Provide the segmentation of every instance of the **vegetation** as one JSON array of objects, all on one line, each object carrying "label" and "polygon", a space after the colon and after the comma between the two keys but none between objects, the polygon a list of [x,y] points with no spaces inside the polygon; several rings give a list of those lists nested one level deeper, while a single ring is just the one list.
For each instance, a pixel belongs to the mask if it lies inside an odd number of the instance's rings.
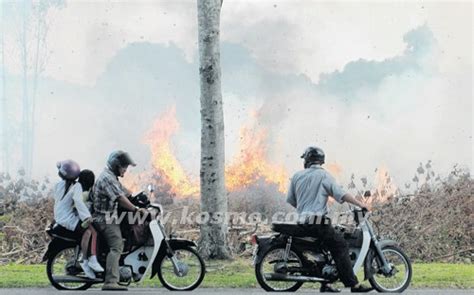
[{"label": "vegetation", "polygon": [[[471,263],[472,251],[472,231],[469,225],[470,219],[465,217],[472,215],[472,189],[473,181],[469,173],[455,167],[447,178],[433,177],[433,172],[424,165],[424,169],[418,169],[413,182],[417,186],[412,194],[403,194],[398,191],[387,195],[388,188],[375,188],[375,195],[382,198],[384,202],[373,202],[374,221],[380,234],[399,241],[415,262],[412,288],[474,288],[474,267]],[[41,181],[26,181],[21,172],[16,179],[6,175],[0,175],[0,287],[49,287],[45,272],[45,265],[39,263],[40,257],[49,239],[44,232],[44,228],[52,218],[53,201],[49,197],[51,185],[47,179]],[[203,283],[203,287],[249,288],[257,286],[249,255],[251,248],[246,239],[249,229],[230,226],[231,247],[237,259],[230,261],[207,262],[208,273]],[[269,217],[281,205],[277,197],[273,203],[271,198],[277,190],[259,183],[249,189],[251,193],[244,192],[231,194],[230,200],[241,198],[242,202],[230,202],[230,211],[247,211],[250,207]],[[199,210],[199,206],[194,200],[183,200],[165,205],[170,211],[184,204],[190,206],[191,210]],[[183,230],[189,232],[190,238],[197,239],[198,230],[189,226]],[[146,279],[144,286],[159,287],[159,280]],[[256,202],[259,196],[264,198],[266,206]],[[318,288],[317,284],[305,284],[306,288]],[[170,231],[181,230],[168,225]],[[434,262],[458,262],[456,263],[425,263]],[[269,229],[260,227],[259,231]],[[422,176],[425,180],[421,183]]]},{"label": "vegetation", "polygon": [[[387,201],[375,205],[374,213],[377,215],[372,218],[380,235],[396,240],[412,259],[425,262],[435,261],[460,262],[470,263],[474,252],[472,227],[473,193],[474,182],[469,173],[455,166],[447,178],[435,180],[435,174],[431,169],[431,164],[427,164],[418,168],[414,180],[417,187],[413,194],[390,197]],[[424,183],[419,185],[422,178],[424,178]]]}]

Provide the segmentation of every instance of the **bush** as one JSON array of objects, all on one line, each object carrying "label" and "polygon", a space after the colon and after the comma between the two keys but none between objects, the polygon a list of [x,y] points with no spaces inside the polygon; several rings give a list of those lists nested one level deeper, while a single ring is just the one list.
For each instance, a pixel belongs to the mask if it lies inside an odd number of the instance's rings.
[{"label": "bush", "polygon": [[0,245],[1,257],[3,262],[15,262],[38,263],[49,239],[44,230],[48,224],[53,218],[53,208],[54,202],[50,195],[51,194],[49,179],[44,179],[42,183],[35,180],[26,180],[20,170],[18,179],[14,179],[7,174],[0,174]]},{"label": "bush", "polygon": [[474,249],[472,245],[473,235],[472,202],[473,188],[474,183],[469,172],[455,166],[447,178],[443,179],[439,178],[433,182],[428,181],[422,185],[412,194],[393,197],[385,202],[375,204],[374,216],[373,220],[380,234],[398,241],[412,259],[427,261],[470,261]]}]

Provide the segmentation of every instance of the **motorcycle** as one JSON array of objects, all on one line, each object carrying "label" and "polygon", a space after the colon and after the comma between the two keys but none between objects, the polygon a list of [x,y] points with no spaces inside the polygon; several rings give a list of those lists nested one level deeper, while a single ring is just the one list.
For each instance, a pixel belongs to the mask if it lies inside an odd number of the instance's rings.
[{"label": "motorcycle", "polygon": [[[254,246],[253,262],[258,283],[266,291],[292,292],[297,290],[306,282],[332,283],[338,280],[338,274],[335,263],[330,253],[322,245],[323,241],[313,237],[309,237],[307,233],[300,224],[273,223],[272,228],[276,233],[269,236],[262,236],[252,235],[251,240]],[[394,240],[382,240],[376,235],[369,219],[370,213],[362,210],[352,209],[342,214],[349,214],[353,215],[356,227],[353,231],[348,230],[348,226],[336,225],[335,229],[342,233],[349,246],[349,251],[354,273],[358,272],[363,267],[365,279],[369,280],[371,286],[379,292],[390,292],[399,293],[408,288],[412,277],[412,268],[410,260]]]},{"label": "motorcycle", "polygon": [[[143,282],[147,274],[151,274],[150,278],[157,276],[164,287],[173,291],[189,291],[198,287],[204,279],[205,273],[205,263],[196,250],[197,246],[195,242],[188,240],[167,237],[164,227],[158,218],[149,218],[145,224],[147,228],[145,242],[138,244],[133,244],[131,237],[125,237],[125,246],[119,262],[119,284],[125,286],[130,285],[132,281],[138,284]],[[85,276],[79,264],[82,258],[80,243],[69,231],[57,227],[47,229],[48,234],[52,237],[42,261],[47,261],[46,266],[47,277],[52,285],[59,290],[85,290],[96,284],[104,283],[104,273],[98,273],[96,279],[91,279]],[[130,199],[135,206],[148,209],[149,216],[158,216],[163,212],[160,205],[151,203],[146,195],[142,192]],[[99,252],[98,259],[101,265],[105,268],[107,249]],[[106,244],[99,240],[100,245]],[[154,190],[149,187],[150,193]]]}]

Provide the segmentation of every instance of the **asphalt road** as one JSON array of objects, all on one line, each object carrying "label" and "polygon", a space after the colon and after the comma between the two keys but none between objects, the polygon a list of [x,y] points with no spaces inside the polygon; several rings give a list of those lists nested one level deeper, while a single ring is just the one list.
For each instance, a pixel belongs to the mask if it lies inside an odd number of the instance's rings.
[{"label": "asphalt road", "polygon": [[[246,294],[244,295],[271,294],[259,289],[215,289],[203,288],[190,292],[171,292],[163,288],[150,289],[130,288],[126,294],[132,295],[145,294],[143,295],[156,294],[188,294],[192,293],[203,294],[224,294],[235,295]],[[107,294],[121,294],[126,292],[119,292],[109,291],[105,292],[98,289],[93,288],[86,291],[75,292],[73,291],[58,291],[52,288],[33,288],[27,289],[0,289],[0,295],[36,295],[65,294],[88,294],[92,295]],[[404,294],[422,295],[433,294],[451,295],[460,294],[474,294],[474,289],[467,290],[455,289],[445,289],[441,290],[429,289],[413,289],[405,292]],[[303,289],[294,293],[278,293],[281,294],[314,294],[319,292],[312,290],[307,290]],[[345,289],[341,294],[346,294],[350,293],[348,289]],[[370,294],[377,294],[373,290]]]}]

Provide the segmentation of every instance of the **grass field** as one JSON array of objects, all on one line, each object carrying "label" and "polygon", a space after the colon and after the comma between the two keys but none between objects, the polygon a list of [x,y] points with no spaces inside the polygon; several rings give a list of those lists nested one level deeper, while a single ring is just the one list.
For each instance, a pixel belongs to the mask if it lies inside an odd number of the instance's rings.
[{"label": "grass field", "polygon": [[[439,263],[421,264],[413,264],[414,275],[411,286],[413,288],[474,288],[474,265],[468,264],[443,264]],[[237,259],[231,262],[212,262],[207,264],[208,272],[204,280],[202,287],[249,288],[258,287],[250,260]],[[50,285],[47,279],[44,264],[36,265],[19,265],[12,264],[0,266],[0,288],[15,287],[46,287]],[[155,278],[151,280],[147,279],[142,287],[146,287],[161,286],[158,279]],[[305,284],[305,287],[310,288],[313,286],[319,289],[319,284]],[[131,284],[132,287],[137,285]]]}]

